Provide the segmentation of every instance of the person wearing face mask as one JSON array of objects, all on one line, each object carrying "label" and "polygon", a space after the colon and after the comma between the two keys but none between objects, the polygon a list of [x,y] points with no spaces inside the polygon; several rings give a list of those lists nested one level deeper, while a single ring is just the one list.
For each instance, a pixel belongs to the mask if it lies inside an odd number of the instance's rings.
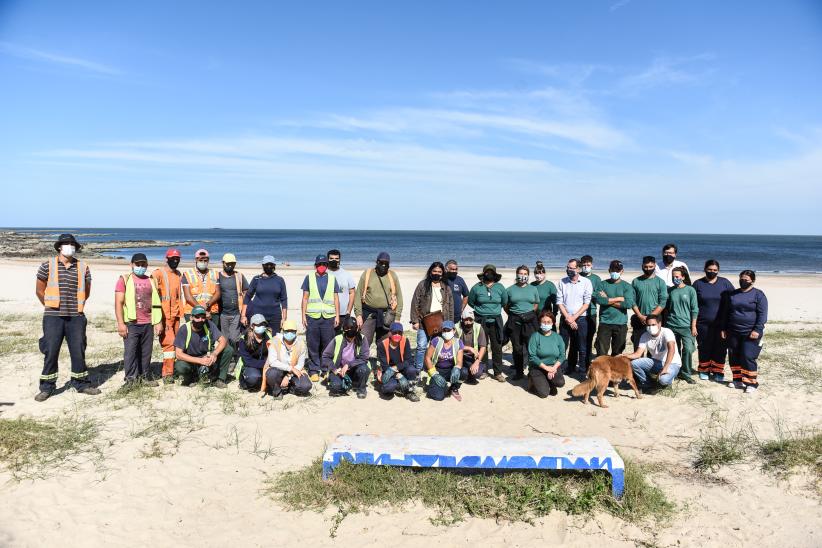
[{"label": "person wearing face mask", "polygon": [[[670,386],[679,373],[681,366],[681,359],[677,347],[675,335],[670,329],[662,327],[661,318],[653,314],[646,317],[645,333],[640,337],[638,346],[633,353],[625,355],[631,360],[632,369],[639,388],[644,392],[652,391],[659,387],[665,387]],[[646,358],[646,353],[651,355]]]},{"label": "person wearing face mask", "polygon": [[656,259],[652,256],[645,256],[642,261],[642,275],[634,279],[631,284],[636,294],[636,301],[632,308],[634,313],[630,321],[632,329],[631,339],[634,350],[638,347],[639,340],[645,332],[645,320],[648,315],[660,315],[666,307],[668,299],[668,289],[664,280],[656,275]]},{"label": "person wearing face mask", "polygon": [[404,330],[401,323],[396,322],[391,325],[389,334],[377,343],[377,355],[378,367],[376,371],[376,379],[378,383],[380,396],[385,399],[391,399],[395,394],[417,403],[419,398],[414,390],[419,372],[415,366],[409,340],[404,336]]},{"label": "person wearing face mask", "polygon": [[336,336],[342,333],[342,322],[352,314],[354,304],[356,289],[356,283],[353,276],[346,270],[341,267],[341,252],[337,249],[333,249],[328,251],[327,255],[328,259],[328,269],[335,277],[341,291],[339,295],[340,322],[335,331]]},{"label": "person wearing face mask", "polygon": [[241,389],[255,391],[261,388],[263,376],[263,369],[268,358],[269,349],[268,344],[271,338],[265,318],[261,314],[256,314],[251,317],[245,334],[238,343],[237,356],[238,354],[237,364],[234,373]]},{"label": "person wearing face mask", "polygon": [[686,263],[676,259],[678,252],[678,247],[673,243],[669,243],[663,246],[662,250],[663,268],[656,266],[656,274],[665,282],[667,287],[673,287],[673,269],[679,267],[685,268],[686,274],[685,279],[687,285],[691,285],[689,270]]},{"label": "person wearing face mask", "polygon": [[308,374],[305,370],[304,364],[307,356],[305,341],[297,336],[297,323],[292,320],[286,320],[283,324],[283,332],[272,338],[269,342],[269,353],[264,372],[265,386],[263,392],[267,391],[276,399],[280,399],[285,392],[302,397],[308,396],[313,386]]},{"label": "person wearing face mask", "polygon": [[244,315],[244,297],[248,290],[249,286],[245,276],[236,270],[236,257],[231,253],[225,253],[222,259],[223,268],[219,275],[220,296],[219,319],[220,330],[229,342],[236,354],[238,344],[243,335],[241,325],[241,319]]},{"label": "person wearing face mask", "polygon": [[453,322],[453,293],[443,279],[445,268],[441,262],[435,261],[430,266],[424,279],[418,283],[412,298],[410,312],[411,327],[417,331],[415,361],[417,372],[422,371],[424,364],[424,358],[430,337],[439,333],[443,321],[449,320]]},{"label": "person wearing face mask", "polygon": [[44,355],[44,365],[40,378],[39,391],[35,398],[39,403],[47,400],[55,391],[58,374],[58,359],[63,340],[67,342],[71,359],[70,385],[78,392],[89,395],[99,395],[101,390],[90,385],[85,358],[87,321],[83,311],[91,290],[91,273],[86,263],[75,258],[75,252],[83,248],[72,234],[62,234],[54,244],[57,255],[40,265],[37,273],[36,296],[44,307],[43,326],[43,335],[39,342],[39,349]]},{"label": "person wearing face mask", "polygon": [[587,372],[581,370],[588,361],[587,356],[588,325],[586,317],[593,295],[593,288],[590,281],[579,274],[579,260],[572,258],[566,264],[566,276],[560,280],[557,295],[557,302],[559,310],[562,315],[559,333],[565,345],[568,349],[567,371],[569,375],[577,371],[578,364],[580,369],[580,374],[584,377]]},{"label": "person wearing face mask", "polygon": [[211,386],[222,389],[226,387],[228,372],[233,356],[233,351],[215,323],[207,318],[207,310],[203,307],[199,305],[193,307],[190,315],[191,319],[181,326],[175,339],[175,376],[181,378],[183,386],[187,386],[198,380]]},{"label": "person wearing face mask", "polygon": [[266,255],[262,260],[263,273],[252,278],[244,298],[245,314],[241,321],[244,325],[248,325],[248,318],[255,314],[260,314],[264,316],[271,332],[276,335],[280,330],[281,322],[287,320],[288,304],[286,284],[284,279],[276,274],[276,259],[270,255]]},{"label": "person wearing face mask", "polygon": [[392,323],[401,318],[403,307],[403,298],[398,276],[395,272],[390,270],[390,255],[386,252],[380,252],[377,257],[375,268],[364,271],[359,280],[355,294],[354,312],[358,325],[362,331],[362,335],[368,347],[372,344],[375,338],[379,340],[387,333]]},{"label": "person wearing face mask", "polygon": [[674,285],[669,289],[669,293],[664,324],[675,334],[676,340],[682,360],[682,365],[678,377],[690,384],[697,383],[693,378],[692,355],[695,349],[695,337],[697,333],[697,319],[699,311],[696,292],[693,288],[685,283],[687,271],[684,267],[675,267],[672,272],[672,280]]},{"label": "person wearing face mask", "polygon": [[483,379],[487,376],[485,369],[485,363],[484,359],[487,351],[487,338],[485,332],[480,325],[475,320],[473,311],[469,308],[463,309],[461,321],[457,326],[456,332],[457,336],[464,346],[463,361],[463,365],[467,370],[467,382],[474,384]]},{"label": "person wearing face mask", "polygon": [[454,259],[449,259],[445,264],[445,277],[446,283],[452,292],[452,298],[454,306],[454,310],[453,317],[455,321],[461,317],[462,310],[467,306],[467,301],[469,289],[464,279],[458,274],[459,268],[457,261]]},{"label": "person wearing face mask", "polygon": [[554,283],[547,279],[546,274],[546,270],[542,261],[537,261],[534,270],[535,281],[530,284],[537,288],[540,300],[538,306],[538,311],[547,310],[555,314],[557,310],[557,288]]},{"label": "person wearing face mask", "polygon": [[722,317],[720,313],[721,304],[734,290],[733,284],[726,278],[719,276],[720,268],[719,262],[710,258],[705,264],[704,268],[705,276],[695,281],[693,287],[696,292],[699,311],[697,322],[698,369],[700,379],[724,383],[724,372],[727,354],[727,343],[720,337]]},{"label": "person wearing face mask", "polygon": [[175,355],[174,340],[179,329],[181,320],[184,315],[184,307],[185,303],[181,287],[181,273],[177,270],[181,257],[179,250],[171,248],[165,254],[166,264],[154,271],[152,277],[160,297],[164,320],[160,325],[159,342],[162,348],[162,378],[165,383],[173,383]]},{"label": "person wearing face mask", "polygon": [[159,385],[152,377],[150,367],[154,335],[159,335],[162,329],[163,315],[160,296],[153,278],[147,275],[148,264],[146,256],[142,253],[135,253],[131,259],[131,272],[118,278],[115,288],[115,303],[114,307],[118,334],[124,339],[124,361],[125,383],[121,390],[127,391],[135,387],[138,383],[149,386]]},{"label": "person wearing face mask", "polygon": [[182,287],[185,300],[185,317],[186,321],[190,320],[191,310],[198,305],[205,309],[208,319],[219,325],[219,302],[221,297],[218,273],[209,268],[209,252],[204,249],[199,249],[195,254],[195,267],[185,271],[182,278]]},{"label": "person wearing face mask", "polygon": [[610,355],[615,356],[620,354],[625,350],[627,335],[627,312],[632,309],[635,301],[635,292],[631,284],[621,279],[624,268],[622,262],[618,260],[612,260],[609,265],[609,278],[601,282],[595,298],[601,309],[599,326],[596,341],[596,350],[598,356]]},{"label": "person wearing face mask", "polygon": [[311,382],[318,382],[321,376],[326,376],[328,368],[323,368],[322,353],[334,337],[335,329],[339,324],[339,298],[340,288],[334,275],[327,272],[328,266],[328,258],[324,255],[318,255],[315,260],[315,272],[307,275],[304,280],[302,286],[303,295],[302,302],[302,320],[306,333],[309,361],[308,368]]},{"label": "person wearing face mask", "polygon": [[511,341],[513,362],[515,373],[511,380],[519,380],[524,378],[524,367],[529,338],[537,328],[537,321],[536,314],[540,303],[539,292],[535,286],[528,284],[529,270],[527,266],[521,264],[516,271],[516,283],[507,288],[508,301],[505,310],[508,316],[505,329]]},{"label": "person wearing face mask", "polygon": [[505,382],[505,378],[502,373],[502,350],[504,338],[504,330],[501,313],[503,308],[508,305],[508,293],[503,285],[499,283],[502,276],[496,272],[496,265],[489,264],[484,266],[482,273],[477,275],[480,281],[472,287],[468,297],[468,305],[473,308],[476,322],[480,324],[484,331],[490,346],[492,355],[493,373],[488,366],[488,354],[485,360],[485,368],[497,382]]},{"label": "person wearing face mask", "polygon": [[530,339],[528,345],[529,367],[529,390],[535,393],[541,398],[557,395],[558,389],[565,385],[564,372],[567,365],[565,358],[565,344],[562,337],[554,332],[555,315],[551,312],[543,309],[539,315],[539,330]]},{"label": "person wearing face mask", "polygon": [[343,334],[335,336],[325,349],[322,355],[323,366],[329,372],[328,377],[329,394],[333,397],[346,395],[351,388],[355,389],[358,399],[365,399],[367,395],[366,387],[370,373],[369,364],[370,349],[359,330],[356,319],[349,317],[343,325]]},{"label": "person wearing face mask", "polygon": [[441,401],[449,394],[457,401],[463,400],[459,391],[462,382],[467,379],[467,372],[463,367],[464,346],[461,340],[455,338],[455,324],[451,321],[444,321],[442,327],[442,333],[431,340],[425,356],[425,367],[430,379],[428,386],[427,396],[432,400]]},{"label": "person wearing face mask", "polygon": [[758,365],[757,360],[761,351],[765,325],[768,318],[768,300],[764,293],[754,286],[756,275],[753,270],[743,270],[739,276],[739,288],[728,294],[722,309],[722,329],[719,336],[728,343],[729,361],[734,381],[728,385],[732,388],[744,389],[745,393],[752,394],[758,390]]},{"label": "person wearing face mask", "polygon": [[586,343],[586,359],[585,364],[586,370],[590,365],[593,353],[593,343],[597,327],[598,312],[596,300],[593,296],[599,292],[599,284],[602,283],[601,277],[593,272],[593,266],[594,260],[591,255],[583,255],[580,260],[580,275],[590,281],[592,286],[592,297],[586,316],[587,330],[588,328]]}]

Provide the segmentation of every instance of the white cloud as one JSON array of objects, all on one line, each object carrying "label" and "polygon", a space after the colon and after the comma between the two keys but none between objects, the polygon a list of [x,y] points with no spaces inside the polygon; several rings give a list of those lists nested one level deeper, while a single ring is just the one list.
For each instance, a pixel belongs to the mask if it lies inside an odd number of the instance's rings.
[{"label": "white cloud", "polygon": [[75,68],[94,73],[111,76],[123,74],[120,70],[110,66],[85,59],[30,48],[6,42],[0,42],[0,51],[8,55],[24,59],[34,60],[67,67]]}]

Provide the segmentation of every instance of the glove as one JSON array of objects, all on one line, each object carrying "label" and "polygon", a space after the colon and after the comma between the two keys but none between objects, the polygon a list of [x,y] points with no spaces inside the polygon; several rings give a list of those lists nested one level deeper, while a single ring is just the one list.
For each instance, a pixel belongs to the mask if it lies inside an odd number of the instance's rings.
[{"label": "glove", "polygon": [[347,374],[342,378],[343,390],[346,391],[350,390],[353,385],[352,379]]},{"label": "glove", "polygon": [[450,376],[450,380],[451,384],[456,384],[460,382],[461,370],[460,368],[454,367],[453,366]]},{"label": "glove", "polygon": [[403,393],[407,392],[409,388],[409,381],[403,376],[398,374],[397,378],[399,385],[400,391]]},{"label": "glove", "polygon": [[434,385],[439,387],[441,388],[445,388],[447,384],[446,380],[445,379],[441,374],[437,373],[435,373],[431,378],[430,382]]},{"label": "glove", "polygon": [[388,382],[396,375],[398,375],[398,371],[394,368],[393,367],[389,367],[383,372],[382,377],[382,383],[384,384]]}]

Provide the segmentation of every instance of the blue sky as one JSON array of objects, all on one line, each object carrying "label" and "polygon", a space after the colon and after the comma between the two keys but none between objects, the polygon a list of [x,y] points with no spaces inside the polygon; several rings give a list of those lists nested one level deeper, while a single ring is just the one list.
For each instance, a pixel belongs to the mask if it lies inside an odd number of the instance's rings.
[{"label": "blue sky", "polygon": [[0,1],[0,177],[6,190],[0,226],[42,226],[417,229],[421,228],[566,231],[617,231],[822,234],[822,4],[813,1],[657,2],[634,0],[571,2],[132,2]]}]

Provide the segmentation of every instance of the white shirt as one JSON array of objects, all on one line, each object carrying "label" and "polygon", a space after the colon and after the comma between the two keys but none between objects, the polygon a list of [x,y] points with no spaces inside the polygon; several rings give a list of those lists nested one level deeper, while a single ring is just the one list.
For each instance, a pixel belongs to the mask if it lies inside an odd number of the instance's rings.
[{"label": "white shirt", "polygon": [[663,279],[668,287],[673,287],[672,276],[672,272],[673,268],[679,267],[683,267],[690,272],[686,263],[675,259],[670,266],[665,266],[663,262],[663,268],[660,268],[658,263],[656,266],[656,275]]},{"label": "white shirt", "polygon": [[438,287],[432,283],[431,299],[430,306],[430,313],[442,311],[442,283],[444,282],[440,282],[441,285]]},{"label": "white shirt", "polygon": [[288,348],[282,338],[282,333],[278,333],[274,338],[278,340],[282,355],[278,355],[277,350],[278,346],[276,341],[271,340],[269,344],[269,350],[266,365],[282,371],[291,371],[291,363],[292,351],[299,346],[301,351],[295,367],[298,371],[304,369],[304,364],[306,357],[306,346],[299,336],[293,343],[291,349]]},{"label": "white shirt", "polygon": [[335,276],[340,292],[338,295],[339,299],[339,310],[341,316],[347,314],[350,294],[348,293],[352,289],[356,289],[357,284],[352,275],[341,267],[340,267],[335,271],[327,271]]},{"label": "white shirt", "polygon": [[664,365],[667,355],[669,342],[674,342],[674,355],[671,361],[672,364],[681,364],[681,358],[677,347],[674,333],[668,328],[662,327],[660,334],[656,337],[652,337],[647,331],[641,335],[639,342],[639,347],[648,351],[653,359],[661,361]]},{"label": "white shirt", "polygon": [[[557,305],[562,304],[568,313],[572,315],[585,305],[590,303],[592,296],[593,288],[590,280],[580,275],[574,283],[568,276],[561,279],[557,285]],[[587,316],[587,310],[580,316],[583,317]]]}]

